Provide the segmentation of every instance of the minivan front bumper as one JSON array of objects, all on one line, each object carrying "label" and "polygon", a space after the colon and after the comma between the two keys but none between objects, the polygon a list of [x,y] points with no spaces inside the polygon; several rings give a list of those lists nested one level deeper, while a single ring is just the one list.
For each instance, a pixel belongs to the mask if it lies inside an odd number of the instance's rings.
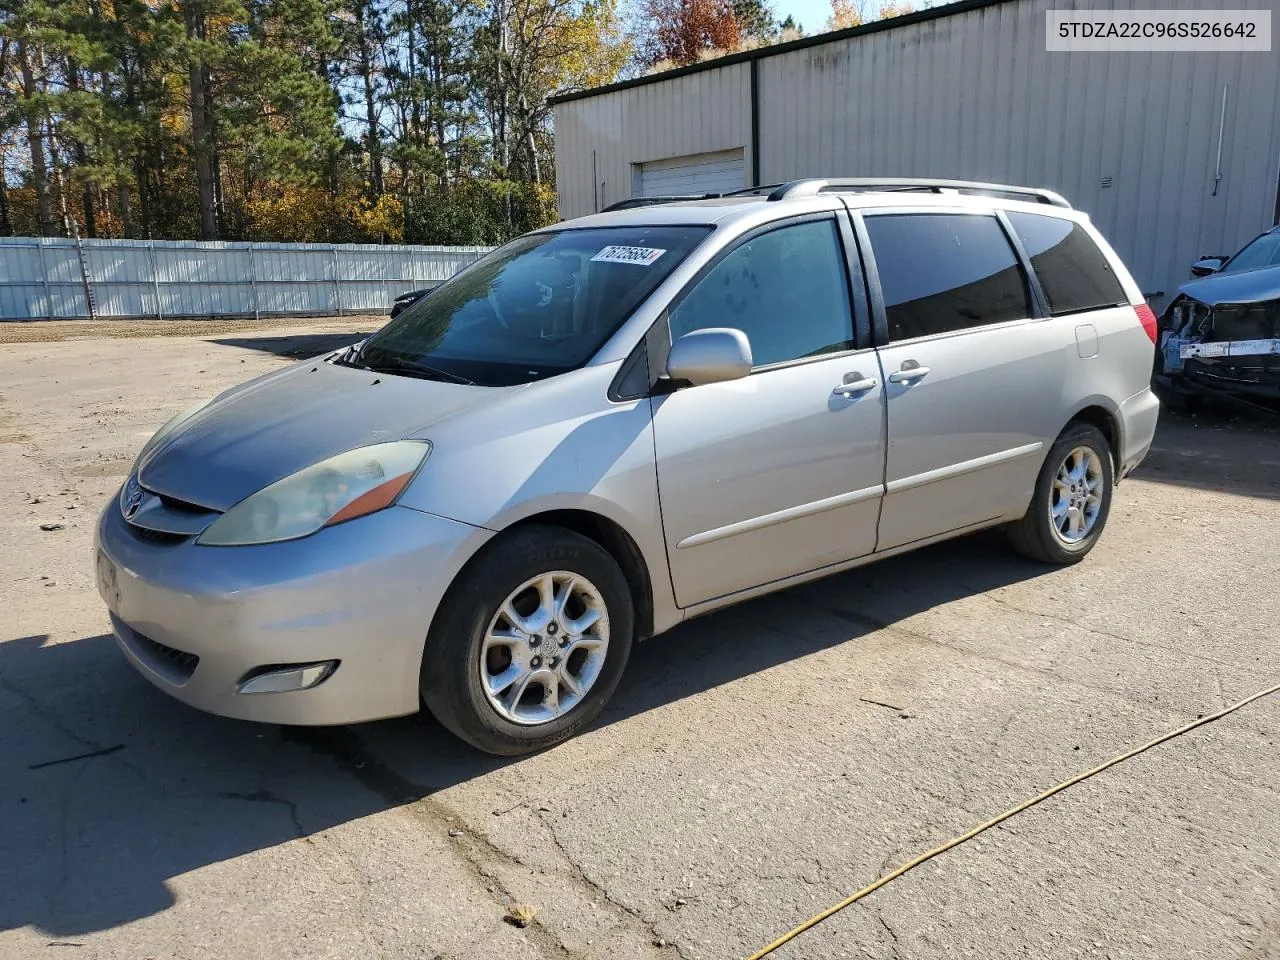
[{"label": "minivan front bumper", "polygon": [[[114,497],[100,517],[96,537],[97,588],[108,606],[117,642],[130,662],[156,686],[180,700],[207,712],[254,721],[306,725],[352,723],[415,712],[419,707],[419,670],[427,629],[444,592],[463,562],[492,534],[485,530],[404,507],[393,507],[298,540],[247,547],[202,547],[191,540],[166,544],[139,536],[124,519]],[[276,667],[327,663],[329,669],[316,685],[286,692],[242,693],[237,689],[246,678]]]}]

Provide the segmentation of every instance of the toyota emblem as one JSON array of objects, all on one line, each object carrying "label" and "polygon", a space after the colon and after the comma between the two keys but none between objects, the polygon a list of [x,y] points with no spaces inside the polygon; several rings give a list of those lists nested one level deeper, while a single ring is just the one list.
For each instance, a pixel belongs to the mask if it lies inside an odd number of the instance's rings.
[{"label": "toyota emblem", "polygon": [[142,503],[144,494],[142,489],[135,478],[130,478],[126,492],[122,511],[126,520],[132,520],[137,513]]}]

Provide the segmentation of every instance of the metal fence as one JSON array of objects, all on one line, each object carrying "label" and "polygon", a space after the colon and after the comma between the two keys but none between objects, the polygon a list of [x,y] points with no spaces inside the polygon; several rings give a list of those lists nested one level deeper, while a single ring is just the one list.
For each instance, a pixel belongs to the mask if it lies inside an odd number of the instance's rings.
[{"label": "metal fence", "polygon": [[59,238],[0,238],[0,320],[103,318],[156,318],[285,315],[336,315],[385,311],[400,292],[437,285],[488,251],[487,247],[450,247],[123,240],[82,240],[79,249],[74,240]]}]

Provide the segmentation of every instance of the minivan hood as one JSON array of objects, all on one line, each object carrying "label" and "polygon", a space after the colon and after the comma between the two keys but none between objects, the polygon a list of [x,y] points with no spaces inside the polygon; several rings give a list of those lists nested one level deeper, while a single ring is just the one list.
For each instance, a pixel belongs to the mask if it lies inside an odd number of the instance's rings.
[{"label": "minivan hood", "polygon": [[1209,306],[1227,304],[1258,303],[1280,298],[1280,267],[1264,267],[1235,273],[1217,274],[1183,284],[1179,292]]},{"label": "minivan hood", "polygon": [[309,360],[226,391],[174,431],[139,465],[139,482],[150,491],[221,512],[271,483],[336,454],[359,446],[406,438],[463,409],[519,389],[470,386],[376,373]]}]

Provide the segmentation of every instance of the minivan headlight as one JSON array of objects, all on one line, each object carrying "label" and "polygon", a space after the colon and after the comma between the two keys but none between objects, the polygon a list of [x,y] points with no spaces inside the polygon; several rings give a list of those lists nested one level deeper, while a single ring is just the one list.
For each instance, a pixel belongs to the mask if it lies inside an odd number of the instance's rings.
[{"label": "minivan headlight", "polygon": [[323,528],[381,510],[394,504],[430,453],[431,443],[423,440],[402,440],[356,448],[326,459],[266,487],[237,504],[220,517],[197,538],[198,544],[220,546],[262,544],[305,537]]}]

